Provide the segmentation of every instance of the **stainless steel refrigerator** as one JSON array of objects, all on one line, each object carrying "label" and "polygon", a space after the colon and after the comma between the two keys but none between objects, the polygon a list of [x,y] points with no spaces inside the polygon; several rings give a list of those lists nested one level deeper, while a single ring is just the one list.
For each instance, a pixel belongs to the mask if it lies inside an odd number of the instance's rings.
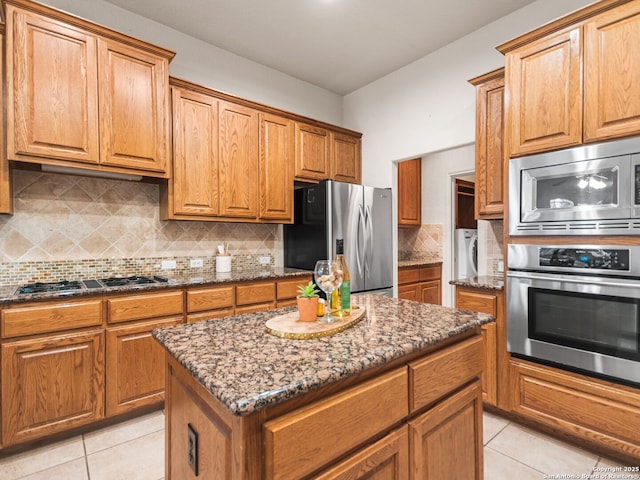
[{"label": "stainless steel refrigerator", "polygon": [[392,263],[392,205],[391,190],[326,180],[316,185],[302,187],[294,191],[295,202],[294,223],[283,226],[284,246],[284,263],[286,267],[313,270],[316,260],[334,258],[336,239],[344,238],[344,253],[351,276],[351,293],[368,292],[392,294],[393,278]]}]

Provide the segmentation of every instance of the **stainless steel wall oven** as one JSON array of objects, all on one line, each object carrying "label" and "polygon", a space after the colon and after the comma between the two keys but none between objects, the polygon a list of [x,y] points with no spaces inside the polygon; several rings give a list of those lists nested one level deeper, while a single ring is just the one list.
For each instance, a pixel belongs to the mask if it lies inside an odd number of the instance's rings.
[{"label": "stainless steel wall oven", "polygon": [[509,244],[507,252],[508,271],[507,276],[507,348],[512,354],[592,375],[640,385],[640,246],[564,245],[531,245]]}]

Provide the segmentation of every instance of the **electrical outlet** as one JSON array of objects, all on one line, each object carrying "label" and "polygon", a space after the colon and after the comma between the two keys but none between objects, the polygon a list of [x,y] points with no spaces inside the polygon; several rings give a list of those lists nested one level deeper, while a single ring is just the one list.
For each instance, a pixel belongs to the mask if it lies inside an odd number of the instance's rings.
[{"label": "electrical outlet", "polygon": [[198,434],[194,429],[191,424],[188,424],[188,436],[187,453],[188,465],[192,470],[195,476],[198,476]]},{"label": "electrical outlet", "polygon": [[176,260],[163,260],[161,264],[161,268],[162,270],[171,269],[176,269],[177,267]]},{"label": "electrical outlet", "polygon": [[198,259],[190,259],[190,267],[193,268],[202,268],[203,266],[203,259],[202,259],[196,258]]},{"label": "electrical outlet", "polygon": [[271,257],[269,256],[260,256],[259,261],[260,265],[263,265],[270,264],[271,260]]}]

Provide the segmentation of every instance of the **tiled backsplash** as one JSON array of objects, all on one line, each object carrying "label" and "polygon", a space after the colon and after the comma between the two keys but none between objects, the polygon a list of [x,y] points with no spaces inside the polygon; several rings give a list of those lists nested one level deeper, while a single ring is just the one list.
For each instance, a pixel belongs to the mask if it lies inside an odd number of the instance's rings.
[{"label": "tiled backsplash", "polygon": [[229,252],[233,254],[233,268],[241,268],[243,264],[258,263],[258,257],[269,255],[273,264],[277,249],[277,225],[186,221],[161,221],[159,217],[159,188],[158,184],[46,173],[15,169],[13,175],[14,216],[0,216],[0,283],[19,283],[25,281],[46,281],[75,277],[99,277],[106,272],[124,275],[142,272],[157,272],[162,259],[176,259],[178,266],[188,268],[188,258],[203,258],[206,267],[214,262],[213,257],[217,244],[229,242]]},{"label": "tiled backsplash", "polygon": [[406,229],[402,228],[398,229],[398,260],[423,259],[430,261],[442,261],[443,253],[443,224],[424,224],[417,228],[412,228]]}]

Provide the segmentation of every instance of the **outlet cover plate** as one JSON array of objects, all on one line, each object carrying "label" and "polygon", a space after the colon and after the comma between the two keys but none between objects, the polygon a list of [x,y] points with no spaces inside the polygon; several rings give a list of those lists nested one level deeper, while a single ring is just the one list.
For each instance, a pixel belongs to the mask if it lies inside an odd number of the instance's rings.
[{"label": "outlet cover plate", "polygon": [[203,266],[203,259],[197,258],[193,258],[195,259],[190,259],[190,268],[202,268]]},{"label": "outlet cover plate", "polygon": [[161,268],[162,270],[171,269],[176,269],[177,267],[176,260],[163,260],[161,264]]},{"label": "outlet cover plate", "polygon": [[271,257],[269,256],[260,256],[259,261],[261,265],[265,265],[270,263],[271,261]]}]

